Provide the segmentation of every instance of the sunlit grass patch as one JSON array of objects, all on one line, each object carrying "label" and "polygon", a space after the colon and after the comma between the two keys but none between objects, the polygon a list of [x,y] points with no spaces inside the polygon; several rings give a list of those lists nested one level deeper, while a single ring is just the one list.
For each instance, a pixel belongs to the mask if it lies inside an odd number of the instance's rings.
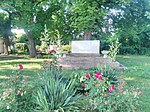
[{"label": "sunlit grass patch", "polygon": [[129,81],[130,80],[131,81],[135,79],[132,77],[127,77],[124,79]]},{"label": "sunlit grass patch", "polygon": [[0,75],[0,79],[8,79],[9,77],[8,76],[4,76]]}]

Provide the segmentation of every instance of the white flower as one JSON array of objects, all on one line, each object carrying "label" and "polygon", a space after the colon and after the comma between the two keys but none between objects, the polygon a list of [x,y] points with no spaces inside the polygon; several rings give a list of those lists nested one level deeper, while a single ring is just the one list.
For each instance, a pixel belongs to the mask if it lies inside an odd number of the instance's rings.
[{"label": "white flower", "polygon": [[7,110],[11,108],[9,107],[8,105],[6,108]]},{"label": "white flower", "polygon": [[83,76],[80,78],[80,82],[83,82],[84,80],[84,76]]}]

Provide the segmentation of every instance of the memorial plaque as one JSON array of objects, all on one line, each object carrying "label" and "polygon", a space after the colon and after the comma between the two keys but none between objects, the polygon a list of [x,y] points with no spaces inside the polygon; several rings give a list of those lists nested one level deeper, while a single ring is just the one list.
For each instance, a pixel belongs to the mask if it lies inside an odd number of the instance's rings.
[{"label": "memorial plaque", "polygon": [[72,41],[71,48],[71,53],[73,54],[80,55],[78,54],[85,55],[83,54],[88,55],[90,55],[88,54],[93,55],[95,55],[93,54],[99,55],[99,52],[100,44],[99,40],[84,40],[82,41]]}]

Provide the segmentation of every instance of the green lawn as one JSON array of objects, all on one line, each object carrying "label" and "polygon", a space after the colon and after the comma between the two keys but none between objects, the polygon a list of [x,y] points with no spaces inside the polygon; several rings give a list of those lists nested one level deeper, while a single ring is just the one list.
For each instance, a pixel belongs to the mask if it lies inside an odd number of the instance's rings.
[{"label": "green lawn", "polygon": [[142,102],[142,104],[140,106],[142,110],[142,112],[150,112],[150,96],[149,98],[150,92],[150,55],[149,57],[147,56],[118,56],[117,60],[128,68],[123,74],[123,75],[125,78],[125,79],[129,85],[132,85],[138,88],[140,88],[143,93],[141,96]]},{"label": "green lawn", "polygon": [[[117,59],[118,61],[127,67],[127,70],[122,74],[129,85],[132,85],[136,87],[140,88],[143,93],[141,96],[142,102],[140,106],[143,111],[141,112],[149,112],[150,110],[150,96],[149,98],[150,92],[150,57],[146,56],[118,56]],[[36,77],[41,68],[40,65],[43,61],[47,59],[37,59],[29,58],[15,57],[11,56],[13,57],[0,57],[0,82],[4,81],[5,80],[11,75],[13,75],[12,72],[12,71],[15,67],[16,66],[20,64],[20,63],[23,64],[24,70],[23,69],[24,74],[32,77]],[[71,74],[71,73],[70,69],[69,71],[64,71],[66,72],[70,72],[67,74]]]},{"label": "green lawn", "polygon": [[0,57],[0,80],[1,82],[9,77],[11,75],[15,75],[11,72],[15,69],[16,69],[16,65],[17,66],[20,64],[22,64],[24,69],[23,72],[24,75],[33,77],[34,75],[34,78],[37,74],[39,70],[40,72],[41,67],[40,64],[45,60],[47,59],[36,59],[30,58],[16,57],[12,56],[10,57]]}]

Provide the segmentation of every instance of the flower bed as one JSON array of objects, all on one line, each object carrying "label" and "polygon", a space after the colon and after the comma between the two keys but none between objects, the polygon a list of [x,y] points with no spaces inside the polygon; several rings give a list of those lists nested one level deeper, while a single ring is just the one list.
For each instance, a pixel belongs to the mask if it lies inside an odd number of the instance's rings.
[{"label": "flower bed", "polygon": [[129,87],[125,82],[120,76],[115,73],[117,72],[108,67],[102,68],[94,69],[87,73],[85,72],[80,72],[76,73],[75,77],[69,78],[64,76],[61,69],[56,64],[57,60],[53,60],[49,61],[44,61],[42,65],[43,68],[39,74],[38,78],[31,82],[29,77],[23,75],[24,68],[22,64],[19,64],[16,69],[13,73],[12,77],[10,77],[8,81],[3,83],[3,91],[0,96],[0,110],[6,112],[15,111],[30,112],[37,111],[42,112],[40,111],[46,112],[50,111],[67,112],[77,112],[75,111],[83,112],[87,111],[96,112],[131,112],[138,111],[139,98],[142,93],[139,88]]}]

